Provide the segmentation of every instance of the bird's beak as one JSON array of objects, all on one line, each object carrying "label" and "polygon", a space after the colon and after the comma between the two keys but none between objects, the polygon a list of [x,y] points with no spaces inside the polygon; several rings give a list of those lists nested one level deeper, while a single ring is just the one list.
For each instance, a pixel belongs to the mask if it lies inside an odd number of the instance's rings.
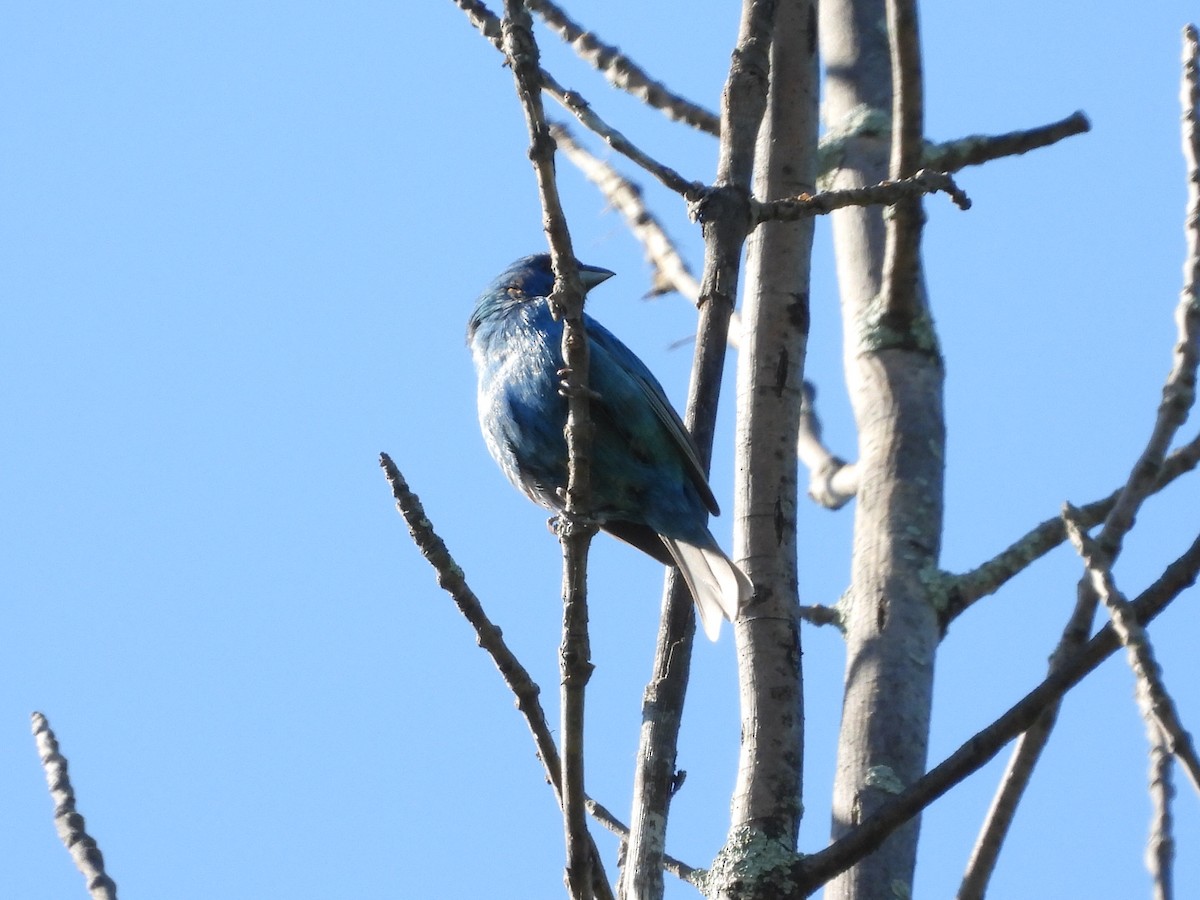
[{"label": "bird's beak", "polygon": [[603,282],[614,275],[615,273],[609,270],[599,267],[584,264],[580,264],[578,268],[581,281],[584,287],[585,293]]}]

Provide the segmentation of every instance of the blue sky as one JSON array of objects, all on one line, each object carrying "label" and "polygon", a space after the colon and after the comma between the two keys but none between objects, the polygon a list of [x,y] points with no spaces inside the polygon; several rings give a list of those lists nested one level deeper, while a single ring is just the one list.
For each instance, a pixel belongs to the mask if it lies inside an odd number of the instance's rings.
[{"label": "blue sky", "polygon": [[[542,247],[540,217],[510,73],[451,3],[10,4],[0,16],[0,286],[0,598],[0,841],[9,850],[0,895],[32,899],[83,896],[81,880],[57,841],[27,725],[30,711],[45,711],[63,743],[83,810],[125,897],[560,897],[562,831],[525,730],[496,674],[407,537],[375,460],[382,449],[394,456],[489,610],[540,684],[556,718],[559,551],[540,512],[505,484],[479,438],[464,324],[477,291],[511,259]],[[1048,150],[962,173],[972,211],[931,199],[924,261],[949,370],[946,568],[971,568],[1061,506],[1100,498],[1122,482],[1148,434],[1168,364],[1183,253],[1184,183],[1178,132],[1179,32],[1196,8],[1170,0],[1130,13],[1115,4],[924,4],[928,132],[935,139],[1033,126],[1085,109],[1095,130]],[[1139,896],[1149,891],[1141,861],[1147,827],[1146,746],[1126,665],[1114,660],[1071,696],[998,872],[992,897]],[[940,653],[932,757],[941,758],[1037,682],[1069,609],[1080,565],[1062,550],[955,623]],[[593,548],[593,682],[589,697],[590,791],[622,816],[627,808],[642,689],[650,668],[662,569],[612,540]],[[649,277],[638,248],[590,187],[564,163],[560,179],[579,257],[619,273],[592,296],[591,311],[639,352],[680,404],[686,391],[692,311],[676,297],[644,302]],[[679,764],[690,774],[674,808],[669,850],[703,866],[723,842],[737,750],[736,682],[729,634],[698,648]],[[674,87],[715,109],[736,27],[737,4],[620,1],[570,11]],[[808,739],[805,850],[825,843],[843,661],[836,633],[805,630]],[[543,34],[546,65],[646,149],[697,180],[714,173],[714,143],[639,108]],[[927,813],[915,895],[951,896],[999,771],[997,762]],[[827,223],[818,236],[809,365],[831,445],[853,457]],[[1194,475],[1145,508],[1116,577],[1134,595],[1195,537],[1199,496]],[[803,602],[833,602],[845,587],[852,508],[834,514],[806,505],[800,522]],[[1200,717],[1193,637],[1200,622],[1193,591],[1150,632],[1187,724]],[[1179,779],[1177,884],[1200,882],[1197,799]],[[679,201],[646,184],[648,197],[697,268],[701,245]],[[730,510],[732,413],[724,410],[713,487]],[[729,546],[728,516],[713,531]]]}]

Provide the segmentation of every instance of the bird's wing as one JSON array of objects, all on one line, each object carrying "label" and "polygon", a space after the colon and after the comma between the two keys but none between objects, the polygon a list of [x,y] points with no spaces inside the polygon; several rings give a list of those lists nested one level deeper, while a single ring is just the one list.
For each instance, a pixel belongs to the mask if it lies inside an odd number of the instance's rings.
[{"label": "bird's wing", "polygon": [[[589,316],[585,316],[585,328],[590,341],[593,358],[591,364],[591,372],[603,371],[612,374],[621,373],[620,388],[634,391],[647,401],[657,420],[663,426],[682,458],[697,490],[710,512],[715,515],[719,513],[719,507],[709,485],[694,442],[679,416],[671,405],[661,385],[641,360],[613,334]],[[614,420],[620,424],[620,410],[613,407]],[[605,391],[601,390],[600,405],[606,405]],[[615,407],[618,398],[608,397]]]}]

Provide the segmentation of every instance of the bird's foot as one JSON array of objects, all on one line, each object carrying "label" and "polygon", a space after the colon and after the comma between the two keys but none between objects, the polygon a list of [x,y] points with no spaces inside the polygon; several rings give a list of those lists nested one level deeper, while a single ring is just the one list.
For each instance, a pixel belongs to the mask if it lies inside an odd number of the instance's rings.
[{"label": "bird's foot", "polygon": [[565,397],[584,396],[592,400],[599,400],[602,396],[597,392],[589,388],[585,388],[572,382],[571,377],[574,371],[569,367],[563,367],[556,371],[560,379],[559,386],[559,394]]}]

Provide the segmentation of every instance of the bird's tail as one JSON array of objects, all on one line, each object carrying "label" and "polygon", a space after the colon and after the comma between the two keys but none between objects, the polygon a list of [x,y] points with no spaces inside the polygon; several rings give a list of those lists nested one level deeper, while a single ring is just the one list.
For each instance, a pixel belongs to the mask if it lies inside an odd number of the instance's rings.
[{"label": "bird's tail", "polygon": [[663,536],[663,541],[686,582],[694,600],[705,633],[712,642],[718,640],[722,618],[732,621],[744,603],[751,597],[752,587],[748,578],[716,544],[701,545]]}]

